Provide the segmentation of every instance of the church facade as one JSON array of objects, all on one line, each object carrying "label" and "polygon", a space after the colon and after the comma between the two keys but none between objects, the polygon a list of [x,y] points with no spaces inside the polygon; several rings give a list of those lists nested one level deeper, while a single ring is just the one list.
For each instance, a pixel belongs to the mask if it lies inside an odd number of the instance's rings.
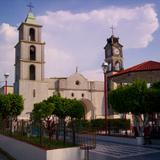
[{"label": "church facade", "polygon": [[44,78],[44,66],[45,62],[44,57],[44,48],[45,44],[41,38],[41,30],[42,26],[38,24],[32,12],[29,12],[24,22],[22,22],[18,29],[19,33],[19,40],[15,47],[15,74],[14,93],[18,94],[23,96],[24,100],[24,109],[22,113],[19,117],[25,119],[29,118],[28,116],[32,111],[34,104],[40,102],[58,92],[62,97],[81,100],[84,106],[85,112],[85,119],[92,119],[97,118],[104,117],[104,86],[103,82],[99,81],[89,81],[81,74],[77,71],[69,77],[51,78]]}]

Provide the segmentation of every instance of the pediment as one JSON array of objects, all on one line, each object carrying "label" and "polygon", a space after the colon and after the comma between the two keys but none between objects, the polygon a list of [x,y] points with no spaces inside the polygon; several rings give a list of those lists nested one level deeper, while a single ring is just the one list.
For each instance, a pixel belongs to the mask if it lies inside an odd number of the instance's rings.
[{"label": "pediment", "polygon": [[73,74],[67,78],[67,87],[71,88],[88,89],[88,80],[81,74],[76,72],[76,73]]}]

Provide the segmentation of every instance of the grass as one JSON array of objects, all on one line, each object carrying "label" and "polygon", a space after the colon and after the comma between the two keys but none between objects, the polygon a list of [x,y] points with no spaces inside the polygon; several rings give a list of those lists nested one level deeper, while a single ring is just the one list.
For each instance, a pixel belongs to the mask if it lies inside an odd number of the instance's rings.
[{"label": "grass", "polygon": [[13,133],[15,134],[8,132],[4,133],[6,134],[3,133],[3,135],[4,135],[15,138],[16,139],[21,141],[26,142],[28,143],[36,146],[47,150],[54,149],[65,148],[69,147],[73,147],[75,146],[71,143],[67,143],[63,144],[65,143],[61,140],[50,140],[46,137],[42,137],[41,141],[40,138],[41,137],[32,137],[34,136],[29,137],[21,135],[17,133]]}]

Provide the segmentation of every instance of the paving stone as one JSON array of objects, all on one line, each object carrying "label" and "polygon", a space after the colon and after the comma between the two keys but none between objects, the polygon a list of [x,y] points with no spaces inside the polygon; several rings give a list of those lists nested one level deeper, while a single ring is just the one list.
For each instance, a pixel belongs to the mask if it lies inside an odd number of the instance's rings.
[{"label": "paving stone", "polygon": [[132,159],[141,160],[160,160],[160,150],[158,149],[150,148],[141,146],[127,145],[113,143],[103,142],[105,143],[101,143],[97,144],[96,149],[90,151],[90,160],[98,159],[99,160],[115,160],[119,159],[124,160],[134,160]]}]

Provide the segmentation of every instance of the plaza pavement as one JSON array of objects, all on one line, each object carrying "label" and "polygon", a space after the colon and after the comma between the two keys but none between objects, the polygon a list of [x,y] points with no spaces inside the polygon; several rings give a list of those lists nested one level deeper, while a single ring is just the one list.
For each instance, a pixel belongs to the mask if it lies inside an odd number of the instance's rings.
[{"label": "plaza pavement", "polygon": [[148,145],[140,146],[129,144],[120,144],[113,142],[101,141],[97,141],[97,145],[95,150],[91,150],[90,153],[90,160],[160,160],[160,149],[159,145],[158,147],[152,145]]}]

